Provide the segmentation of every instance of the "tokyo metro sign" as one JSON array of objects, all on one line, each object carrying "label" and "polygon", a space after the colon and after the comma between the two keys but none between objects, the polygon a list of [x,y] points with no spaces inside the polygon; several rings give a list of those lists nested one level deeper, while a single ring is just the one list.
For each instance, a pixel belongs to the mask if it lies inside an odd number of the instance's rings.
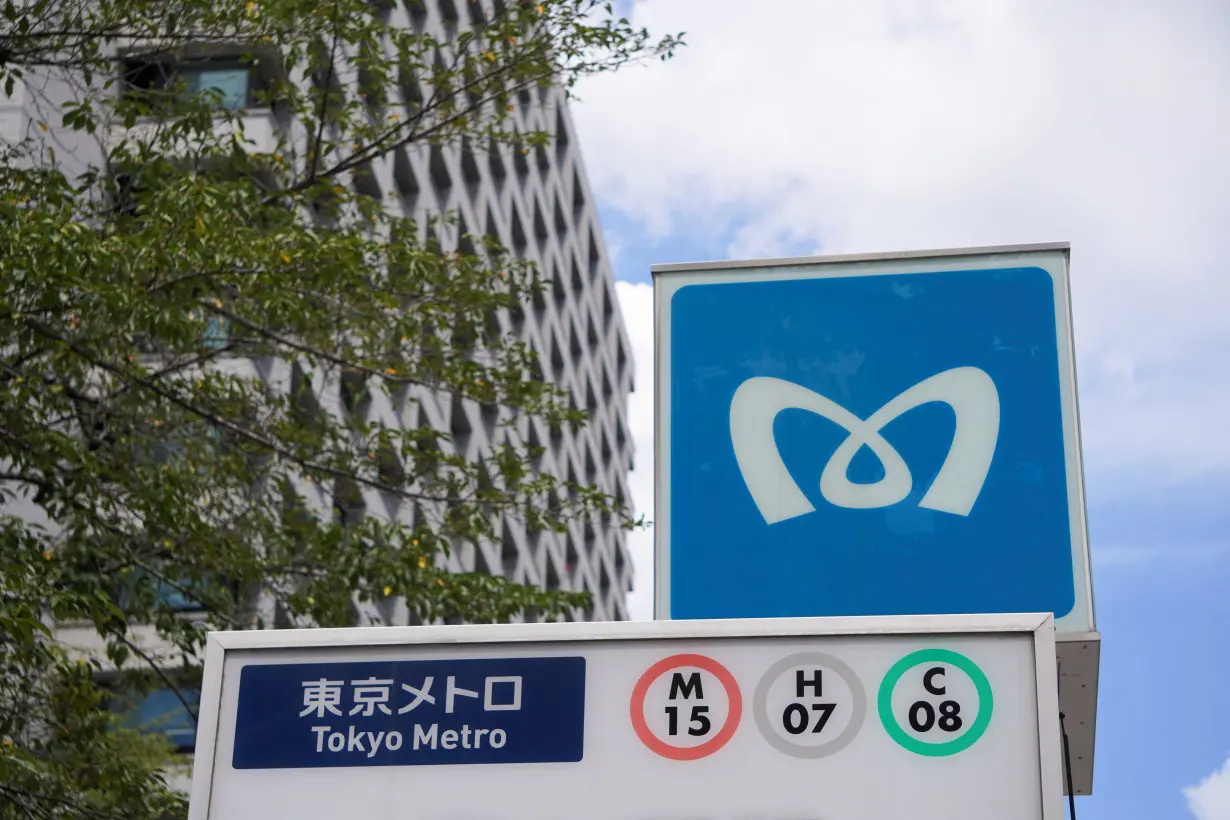
[{"label": "tokyo metro sign", "polygon": [[1093,629],[1069,314],[1066,246],[1030,246],[1011,249],[655,267],[656,357],[656,615],[661,618],[890,615],[1053,611],[1061,632]]}]

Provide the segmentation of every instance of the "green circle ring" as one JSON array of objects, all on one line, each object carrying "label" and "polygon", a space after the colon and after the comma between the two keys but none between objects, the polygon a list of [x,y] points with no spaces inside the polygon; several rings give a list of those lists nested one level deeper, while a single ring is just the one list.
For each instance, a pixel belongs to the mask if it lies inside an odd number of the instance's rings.
[{"label": "green circle ring", "polygon": [[[917,754],[934,757],[946,756],[958,753],[970,747],[982,736],[990,722],[993,706],[993,693],[989,682],[982,670],[972,661],[959,653],[946,649],[934,648],[916,651],[902,658],[891,667],[883,679],[878,694],[878,710],[881,721],[888,734],[902,747]],[[978,715],[974,722],[964,734],[950,741],[941,743],[928,743],[911,736],[900,726],[892,712],[892,697],[894,689],[907,670],[926,662],[947,663],[963,671],[974,683],[978,697]]]}]

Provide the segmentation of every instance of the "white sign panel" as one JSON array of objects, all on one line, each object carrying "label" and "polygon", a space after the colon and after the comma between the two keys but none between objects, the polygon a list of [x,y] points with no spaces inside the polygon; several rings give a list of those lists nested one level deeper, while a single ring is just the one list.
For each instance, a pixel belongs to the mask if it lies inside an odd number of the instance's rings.
[{"label": "white sign panel", "polygon": [[383,628],[214,633],[209,640],[190,816],[193,820],[244,820],[387,817],[427,820],[870,820],[905,817],[921,820],[1060,820],[1062,814],[1053,617],[1049,614]]}]

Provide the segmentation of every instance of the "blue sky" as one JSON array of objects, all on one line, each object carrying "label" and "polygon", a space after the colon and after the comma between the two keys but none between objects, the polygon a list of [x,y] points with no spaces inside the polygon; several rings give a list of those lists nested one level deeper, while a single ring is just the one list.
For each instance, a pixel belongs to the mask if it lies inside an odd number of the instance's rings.
[{"label": "blue sky", "polygon": [[[646,0],[630,5],[634,21],[658,32],[687,31],[690,45],[673,61],[589,81],[574,112],[620,286],[621,307],[637,354],[638,376],[631,415],[637,446],[634,496],[652,518],[651,301],[648,271],[651,263],[1063,240],[1071,241],[1074,310],[1098,627],[1103,636],[1095,795],[1078,801],[1080,818],[1183,818],[1230,820],[1230,703],[1225,694],[1230,662],[1230,440],[1230,280],[1224,255],[1230,184],[1230,6],[1214,0],[1164,4],[1135,0],[1111,3],[782,0],[754,4],[722,0]],[[648,618],[652,580],[648,536],[637,539],[634,614]]]}]

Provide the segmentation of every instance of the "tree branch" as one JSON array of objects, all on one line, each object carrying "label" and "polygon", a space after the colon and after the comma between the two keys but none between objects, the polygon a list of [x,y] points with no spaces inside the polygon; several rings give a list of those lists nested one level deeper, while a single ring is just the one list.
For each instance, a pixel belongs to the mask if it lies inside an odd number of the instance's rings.
[{"label": "tree branch", "polygon": [[5,480],[28,484],[45,489],[49,489],[53,486],[50,482],[43,479],[25,474],[10,472],[0,472],[0,481]]},{"label": "tree branch", "polygon": [[205,308],[225,317],[262,336],[295,351],[320,358],[342,367],[359,371],[398,384],[412,384],[431,389],[442,389],[435,385],[421,380],[393,375],[359,364],[302,342],[295,341],[250,321],[225,308],[220,308],[215,304],[205,301],[200,302]]},{"label": "tree branch", "polygon": [[338,0],[334,0],[332,12],[333,35],[330,49],[329,62],[322,90],[317,132],[314,141],[314,146],[309,143],[309,172],[303,187],[310,186],[315,181],[320,151],[322,143],[330,92],[333,82],[337,48],[340,32],[340,22],[339,18],[340,6]]},{"label": "tree branch", "polygon": [[219,611],[217,607],[208,606],[205,601],[201,600],[198,593],[174,581],[166,575],[137,558],[132,558],[132,563],[191,600],[200,604],[213,615],[219,618],[230,626],[234,627],[240,625],[237,620]]},{"label": "tree branch", "polygon": [[118,633],[111,633],[143,660],[150,667],[175,695],[194,722],[198,722],[198,716],[195,710],[191,707],[179,688],[153,659],[142,649],[125,635]]},{"label": "tree branch", "polygon": [[395,486],[352,472],[343,471],[298,455],[265,436],[253,432],[186,399],[148,379],[126,372],[123,368],[92,355],[40,323],[27,321],[26,324],[39,334],[56,340],[94,366],[134,383],[177,406],[242,438],[296,464],[309,473],[313,472],[356,482],[373,489],[411,499],[447,502],[465,500],[422,493],[413,493]]},{"label": "tree branch", "polygon": [[[36,801],[71,807],[73,812],[92,817],[103,818],[107,820],[127,820],[127,815],[86,807],[78,800],[36,792],[1,783],[0,784],[0,792],[15,798],[25,798]],[[30,816],[34,816],[28,808],[24,807]],[[48,814],[44,816],[52,816]]]}]

